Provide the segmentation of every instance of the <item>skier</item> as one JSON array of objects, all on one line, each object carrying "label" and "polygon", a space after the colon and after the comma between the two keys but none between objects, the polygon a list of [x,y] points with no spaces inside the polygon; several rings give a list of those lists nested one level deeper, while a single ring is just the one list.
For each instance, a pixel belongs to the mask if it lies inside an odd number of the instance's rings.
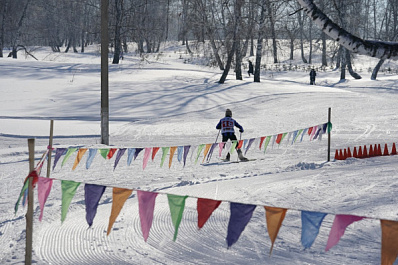
[{"label": "skier", "polygon": [[315,85],[315,83],[316,71],[312,68],[309,75],[310,75],[310,85]]},{"label": "skier", "polygon": [[254,74],[253,65],[251,61],[249,59],[249,67],[248,74],[250,78],[250,74]]},{"label": "skier", "polygon": [[[235,126],[239,128],[239,132],[243,133],[244,131],[243,127],[237,122],[233,119],[232,118],[232,111],[228,108],[225,113],[225,117],[220,120],[216,127],[216,129],[221,129],[222,137],[222,142],[226,142],[230,139],[232,141],[237,140],[234,129]],[[238,154],[239,159],[242,161],[247,161],[248,159],[247,158],[243,156],[242,152],[240,149],[236,149]],[[230,153],[228,152],[224,161],[229,161],[230,159]]]}]

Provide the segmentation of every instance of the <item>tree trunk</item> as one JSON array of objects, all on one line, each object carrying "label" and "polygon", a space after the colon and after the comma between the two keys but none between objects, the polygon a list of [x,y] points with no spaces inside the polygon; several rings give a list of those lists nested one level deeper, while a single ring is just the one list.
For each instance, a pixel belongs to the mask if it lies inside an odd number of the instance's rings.
[{"label": "tree trunk", "polygon": [[235,21],[233,34],[232,43],[232,47],[228,54],[227,62],[225,68],[221,77],[219,81],[222,85],[225,81],[231,66],[232,61],[236,48],[238,38],[237,37],[240,21],[241,17],[240,16],[241,12],[241,8],[243,4],[244,0],[235,0],[235,5],[234,9]]},{"label": "tree trunk", "polygon": [[270,0],[268,0],[266,1],[268,13],[270,23],[271,33],[273,48],[273,55],[274,63],[278,63],[277,52],[276,31],[275,33],[275,23],[274,19],[273,10],[271,5]]},{"label": "tree trunk", "polygon": [[380,41],[364,40],[351,34],[344,29],[341,28],[331,20],[314,4],[312,0],[297,0],[303,8],[309,17],[314,21],[317,26],[323,30],[327,35],[352,52],[382,59],[389,59],[398,60],[398,43],[392,43]]},{"label": "tree trunk", "polygon": [[117,0],[115,0],[115,13],[116,11],[115,18],[115,26],[114,45],[114,54],[112,64],[119,64],[120,57],[121,53],[121,29],[122,17],[123,1]]},{"label": "tree trunk", "polygon": [[323,31],[321,36],[322,38],[322,66],[326,67],[327,65],[327,48],[326,39],[326,35]]},{"label": "tree trunk", "polygon": [[261,61],[262,57],[263,37],[265,18],[266,7],[265,2],[266,0],[263,0],[261,4],[261,12],[260,16],[259,27],[257,43],[256,57],[254,73],[254,82],[260,82]]},{"label": "tree trunk", "polygon": [[354,72],[353,67],[352,69],[351,58],[350,51],[346,49],[344,49],[345,51],[345,61],[349,72],[352,77],[356,79],[360,79],[362,78],[358,73]]},{"label": "tree trunk", "polygon": [[297,12],[298,16],[299,23],[300,29],[300,48],[302,61],[306,64],[308,63],[308,62],[305,57],[304,52],[304,32],[303,34],[304,28],[304,20],[302,15],[300,10],[300,12]]},{"label": "tree trunk", "polygon": [[5,24],[7,11],[8,5],[8,0],[5,0],[4,5],[2,11],[2,20],[0,32],[0,57],[3,57],[4,39],[5,29]]},{"label": "tree trunk", "polygon": [[377,78],[378,73],[381,67],[385,61],[385,59],[380,59],[378,63],[375,68],[374,68],[371,76],[371,80],[376,80]]}]

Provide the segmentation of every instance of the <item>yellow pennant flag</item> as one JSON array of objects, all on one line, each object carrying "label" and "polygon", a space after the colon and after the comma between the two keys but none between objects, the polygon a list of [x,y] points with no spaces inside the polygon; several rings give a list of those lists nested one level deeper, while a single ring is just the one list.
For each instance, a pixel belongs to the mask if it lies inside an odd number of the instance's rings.
[{"label": "yellow pennant flag", "polygon": [[264,207],[266,211],[266,218],[268,233],[272,243],[270,251],[270,256],[272,253],[273,247],[280,228],[285,217],[287,210],[287,209],[272,207],[264,206]]},{"label": "yellow pennant flag", "polygon": [[209,151],[212,145],[213,144],[206,144],[204,152],[204,157],[202,162],[203,164]]},{"label": "yellow pennant flag", "polygon": [[171,166],[174,154],[177,148],[177,146],[173,146],[175,147],[170,147],[170,151],[169,164],[169,168],[171,168]]},{"label": "yellow pennant flag", "polygon": [[87,148],[83,148],[79,149],[79,150],[76,157],[72,170],[76,170],[75,169],[80,162],[83,156],[87,150]]},{"label": "yellow pennant flag", "polygon": [[109,235],[111,231],[111,229],[123,206],[125,202],[131,194],[133,190],[121,188],[114,187],[113,190],[113,195],[112,208],[107,231],[107,235]]},{"label": "yellow pennant flag", "polygon": [[381,224],[382,234],[382,239],[381,260],[381,264],[384,265],[393,265],[398,255],[398,221],[380,220]]}]

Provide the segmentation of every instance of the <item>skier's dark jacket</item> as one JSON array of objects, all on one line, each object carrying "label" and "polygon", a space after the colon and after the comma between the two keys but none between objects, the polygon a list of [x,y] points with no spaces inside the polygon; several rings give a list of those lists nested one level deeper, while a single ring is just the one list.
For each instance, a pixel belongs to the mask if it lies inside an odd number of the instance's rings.
[{"label": "skier's dark jacket", "polygon": [[235,121],[235,120],[230,117],[223,117],[219,122],[216,127],[216,129],[222,129],[222,135],[225,136],[230,136],[234,135],[234,128],[235,126],[238,127],[240,132],[242,132],[244,131],[242,126]]}]

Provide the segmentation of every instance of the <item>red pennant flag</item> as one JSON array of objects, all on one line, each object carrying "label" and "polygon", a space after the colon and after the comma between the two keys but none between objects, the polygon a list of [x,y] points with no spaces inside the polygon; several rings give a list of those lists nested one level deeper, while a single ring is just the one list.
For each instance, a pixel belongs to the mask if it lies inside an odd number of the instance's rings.
[{"label": "red pennant flag", "polygon": [[115,148],[111,148],[109,151],[108,155],[107,153],[107,158],[110,159],[111,159],[116,152],[118,150]]},{"label": "red pennant flag", "polygon": [[197,203],[198,221],[198,225],[199,229],[202,228],[209,218],[214,210],[218,208],[218,207],[221,203],[221,201],[214,200],[201,198],[198,198]]},{"label": "red pennant flag", "polygon": [[153,161],[155,157],[157,152],[159,151],[160,147],[153,147],[152,152],[152,161]]},{"label": "red pennant flag", "polygon": [[282,133],[277,135],[276,143],[279,144],[280,144],[281,140],[282,140],[283,134]]},{"label": "red pennant flag", "polygon": [[267,137],[261,137],[260,142],[259,149],[261,150],[262,145],[264,141],[266,138]]},{"label": "red pennant flag", "polygon": [[241,149],[243,145],[243,140],[239,140],[238,144],[236,148],[239,149]]}]

